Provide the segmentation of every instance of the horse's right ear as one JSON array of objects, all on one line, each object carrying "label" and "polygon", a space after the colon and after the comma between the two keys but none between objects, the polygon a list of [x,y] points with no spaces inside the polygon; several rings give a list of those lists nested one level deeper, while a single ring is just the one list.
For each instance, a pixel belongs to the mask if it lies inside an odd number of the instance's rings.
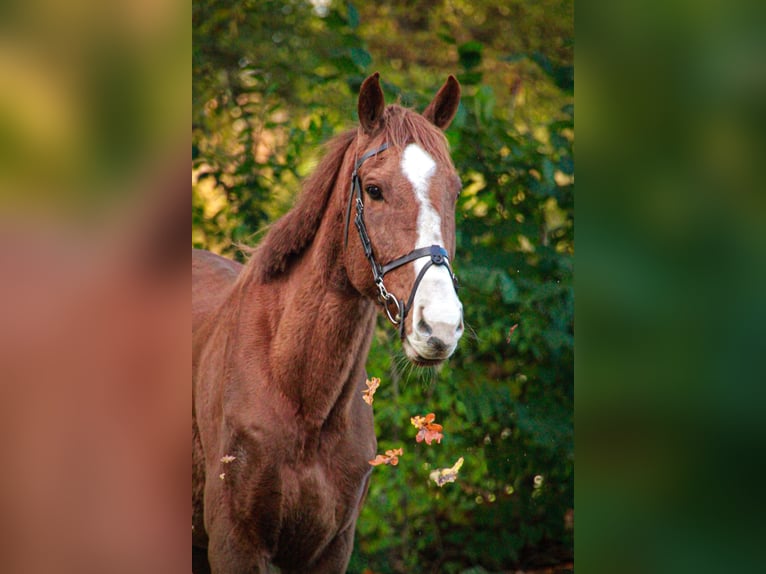
[{"label": "horse's right ear", "polygon": [[358,104],[358,110],[359,120],[362,128],[366,134],[372,134],[379,127],[381,118],[385,107],[384,96],[379,81],[379,73],[377,72],[365,79],[361,86]]}]

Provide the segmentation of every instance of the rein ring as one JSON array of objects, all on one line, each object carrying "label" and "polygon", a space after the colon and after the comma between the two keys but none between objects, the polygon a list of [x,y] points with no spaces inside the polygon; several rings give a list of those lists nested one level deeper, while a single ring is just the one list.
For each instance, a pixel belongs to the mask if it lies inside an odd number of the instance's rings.
[{"label": "rein ring", "polygon": [[[387,293],[385,297],[379,297],[379,301],[382,305],[390,322],[397,327],[401,320],[401,305],[398,299],[392,293]],[[392,313],[392,303],[395,309],[395,313]]]}]

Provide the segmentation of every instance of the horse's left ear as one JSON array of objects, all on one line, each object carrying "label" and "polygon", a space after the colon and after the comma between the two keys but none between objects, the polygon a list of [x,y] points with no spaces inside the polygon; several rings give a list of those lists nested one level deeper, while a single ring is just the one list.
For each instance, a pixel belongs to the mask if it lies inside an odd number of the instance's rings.
[{"label": "horse's left ear", "polygon": [[458,109],[461,94],[461,90],[458,80],[451,74],[445,83],[440,89],[433,100],[423,112],[423,116],[436,126],[443,130],[447,129],[452,121]]}]

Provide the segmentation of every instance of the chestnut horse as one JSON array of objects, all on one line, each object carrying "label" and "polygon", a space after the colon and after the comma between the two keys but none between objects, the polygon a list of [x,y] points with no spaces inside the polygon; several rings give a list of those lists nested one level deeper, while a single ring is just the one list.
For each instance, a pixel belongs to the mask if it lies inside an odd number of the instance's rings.
[{"label": "chestnut horse", "polygon": [[451,122],[459,105],[460,85],[451,75],[422,115],[396,105],[386,106],[377,73],[363,81],[358,101],[359,127],[334,138],[292,210],[272,226],[245,266],[204,251],[193,251],[193,546],[206,548],[210,568],[217,573],[268,572],[272,564],[285,573],[344,573],[352,551],[355,525],[367,489],[376,449],[372,409],[363,400],[366,361],[376,319],[376,303],[399,331],[406,356],[417,365],[436,365],[451,356],[463,331],[463,313],[450,263],[455,247],[455,202],[461,187],[442,132]]}]

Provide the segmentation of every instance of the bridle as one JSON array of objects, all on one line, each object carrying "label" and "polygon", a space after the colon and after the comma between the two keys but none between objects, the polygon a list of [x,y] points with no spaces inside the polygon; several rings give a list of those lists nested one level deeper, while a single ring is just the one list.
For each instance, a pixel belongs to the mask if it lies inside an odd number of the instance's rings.
[{"label": "bridle", "polygon": [[[409,253],[384,265],[380,264],[375,257],[367,229],[364,220],[364,204],[362,199],[361,182],[358,171],[364,161],[384,151],[389,147],[387,142],[379,147],[366,152],[355,162],[349,196],[344,233],[346,247],[348,243],[348,233],[352,204],[355,203],[355,212],[354,222],[359,234],[363,249],[372,269],[375,284],[378,289],[378,302],[382,305],[389,320],[393,325],[399,327],[400,337],[404,337],[404,326],[406,317],[412,306],[417,289],[427,270],[433,265],[446,267],[452,279],[454,288],[458,291],[458,281],[450,266],[448,252],[443,246],[435,245],[414,249]],[[384,276],[389,272],[410,262],[423,257],[430,257],[429,261],[423,266],[414,283],[408,299],[406,303],[387,290],[384,283]]]}]

